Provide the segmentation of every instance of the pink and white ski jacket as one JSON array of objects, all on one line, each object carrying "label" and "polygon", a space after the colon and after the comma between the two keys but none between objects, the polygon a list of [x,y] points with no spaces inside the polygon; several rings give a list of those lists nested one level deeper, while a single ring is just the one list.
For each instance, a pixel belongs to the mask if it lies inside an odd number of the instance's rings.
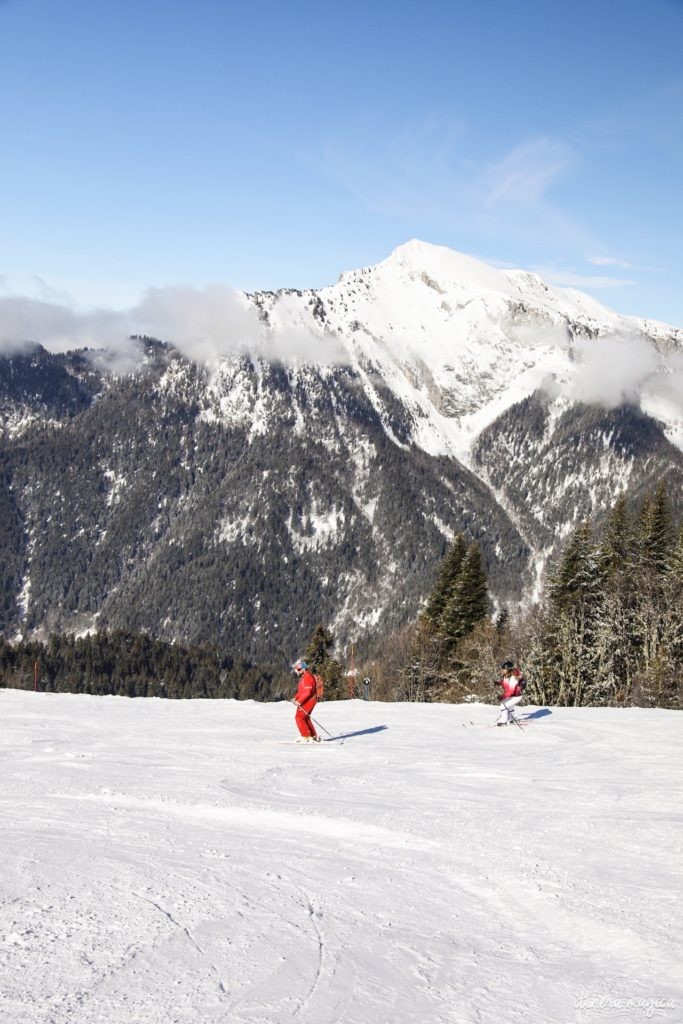
[{"label": "pink and white ski jacket", "polygon": [[503,691],[499,699],[502,701],[514,696],[521,696],[524,690],[520,684],[523,680],[521,673],[517,674],[511,673],[502,678],[498,684],[502,686]]}]

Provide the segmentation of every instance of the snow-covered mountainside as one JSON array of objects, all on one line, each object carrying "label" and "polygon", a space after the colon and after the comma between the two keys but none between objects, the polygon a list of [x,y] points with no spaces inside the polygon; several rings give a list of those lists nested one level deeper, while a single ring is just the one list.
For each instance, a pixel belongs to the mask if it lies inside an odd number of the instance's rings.
[{"label": "snow-covered mountainside", "polygon": [[[618,400],[637,397],[642,408],[660,419],[670,440],[683,448],[683,408],[666,384],[667,359],[675,352],[683,358],[683,331],[663,324],[619,315],[580,291],[547,286],[534,272],[499,270],[444,247],[413,241],[396,249],[388,259],[376,266],[343,274],[337,284],[317,291],[253,296],[275,330],[285,332],[295,325],[316,334],[331,333],[357,371],[366,376],[366,388],[371,391],[373,374],[379,375],[411,417],[410,440],[431,454],[449,454],[470,465],[472,442],[505,411],[540,388],[557,398]],[[585,380],[599,371],[611,374],[612,381]],[[635,364],[630,368],[613,364],[620,358]],[[643,364],[643,353],[650,349],[652,362]],[[600,340],[613,340],[605,352]]]},{"label": "snow-covered mountainside", "polygon": [[193,345],[175,347],[146,338],[140,344],[140,364],[133,374],[114,376],[85,353],[51,355],[40,348],[0,360],[0,555],[6,570],[0,583],[0,630],[10,635],[25,630],[113,628],[142,629],[165,638],[218,643],[252,656],[287,665],[318,621],[331,625],[342,639],[378,646],[389,631],[413,618],[433,582],[437,563],[457,531],[481,543],[496,601],[513,603],[537,594],[543,568],[577,519],[601,515],[624,487],[635,500],[664,478],[678,509],[683,488],[683,417],[680,392],[683,331],[618,315],[579,292],[549,287],[534,274],[492,268],[447,249],[411,241],[375,267],[344,274],[337,284],[317,291],[261,292],[240,296],[241,307],[267,343],[251,351],[237,335],[218,358],[199,363],[190,358]]},{"label": "snow-covered mountainside", "polygon": [[0,896],[0,1018],[12,1024],[323,1024],[527,1024],[659,1021],[674,1024],[681,1020],[680,917],[674,896],[680,882],[681,713],[638,709],[524,709],[528,730],[483,728],[496,716],[494,707],[339,702],[319,705],[317,718],[342,741],[303,746],[281,742],[295,736],[291,705],[250,702],[133,700],[0,691],[2,800]]}]

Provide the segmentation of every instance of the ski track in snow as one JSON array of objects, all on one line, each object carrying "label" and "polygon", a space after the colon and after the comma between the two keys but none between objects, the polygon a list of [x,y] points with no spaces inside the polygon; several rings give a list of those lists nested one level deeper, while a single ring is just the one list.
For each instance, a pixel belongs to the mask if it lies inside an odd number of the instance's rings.
[{"label": "ski track in snow", "polygon": [[[319,706],[327,728],[347,735],[346,744],[288,745],[273,742],[294,735],[291,705],[248,702],[135,700],[1,691],[0,808],[0,1021],[4,1024],[495,1024],[601,1024],[606,1021],[683,1021],[680,918],[674,898],[680,886],[683,715],[658,710],[560,709],[532,718],[529,730],[484,728],[496,715],[495,707],[338,702]],[[655,999],[676,1004],[652,1010],[595,1007],[598,1000]]]}]

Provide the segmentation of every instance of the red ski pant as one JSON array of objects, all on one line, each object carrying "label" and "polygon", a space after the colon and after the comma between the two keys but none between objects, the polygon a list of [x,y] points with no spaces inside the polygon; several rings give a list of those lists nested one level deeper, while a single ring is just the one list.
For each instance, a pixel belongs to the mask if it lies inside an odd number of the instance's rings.
[{"label": "red ski pant", "polygon": [[317,734],[312,722],[309,716],[312,712],[317,702],[316,697],[311,697],[297,709],[295,720],[301,736],[316,736]]}]

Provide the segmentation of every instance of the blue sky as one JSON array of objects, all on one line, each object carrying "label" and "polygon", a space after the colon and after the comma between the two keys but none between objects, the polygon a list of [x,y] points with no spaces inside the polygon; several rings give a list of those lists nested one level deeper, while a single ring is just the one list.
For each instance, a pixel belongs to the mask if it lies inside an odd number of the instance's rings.
[{"label": "blue sky", "polygon": [[236,2],[212,0],[98,3],[87,0],[0,0],[0,210],[0,289],[86,305],[131,306],[147,286],[221,282],[241,288],[316,287],[333,282],[343,270],[377,262],[410,237],[443,244],[496,264],[533,268],[554,283],[578,286],[619,311],[683,324],[683,2],[679,0],[578,0],[574,3],[453,0],[449,2]]}]

